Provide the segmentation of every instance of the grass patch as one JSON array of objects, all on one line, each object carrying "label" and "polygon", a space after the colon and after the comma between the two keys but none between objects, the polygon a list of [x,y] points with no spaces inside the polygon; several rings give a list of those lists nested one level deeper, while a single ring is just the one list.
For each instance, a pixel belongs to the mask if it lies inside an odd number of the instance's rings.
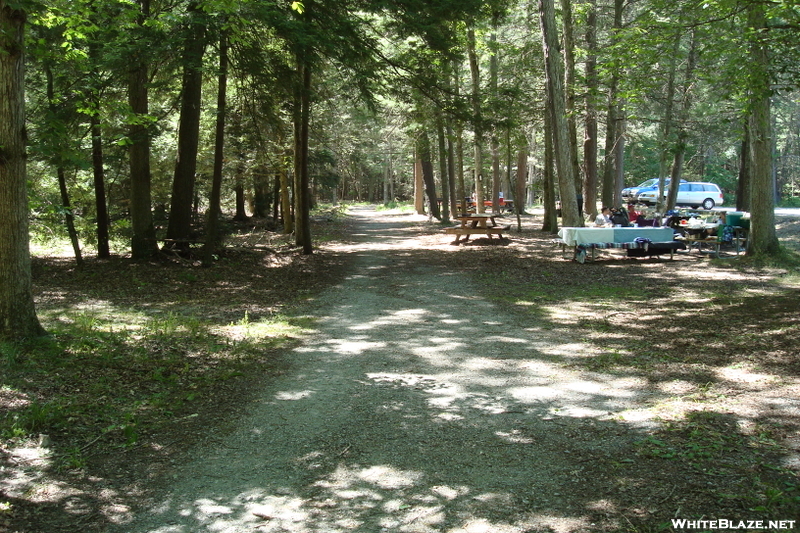
[{"label": "grass patch", "polygon": [[739,268],[772,269],[783,269],[797,273],[800,269],[800,251],[782,245],[776,254],[765,255],[743,256],[728,260],[721,260],[735,265]]},{"label": "grass patch", "polygon": [[85,451],[90,444],[124,447],[136,444],[140,434],[194,409],[195,403],[208,397],[223,381],[252,372],[255,365],[265,372],[281,372],[282,364],[276,353],[296,343],[303,330],[283,319],[244,320],[221,327],[198,318],[172,312],[130,321],[131,315],[102,318],[96,313],[77,314],[73,321],[48,324],[53,336],[48,340],[25,344],[3,345],[5,368],[2,385],[7,402],[0,415],[0,439],[28,439],[46,433],[70,459],[63,464],[77,464],[75,449]]},{"label": "grass patch", "polygon": [[394,200],[389,202],[376,206],[376,211],[383,211],[398,210],[401,212],[413,212],[415,208],[412,202],[402,202]]},{"label": "grass patch", "polygon": [[690,472],[703,476],[719,499],[720,513],[724,513],[726,508],[733,510],[746,510],[762,519],[783,519],[800,515],[800,486],[793,472],[780,466],[776,452],[778,444],[769,431],[762,426],[748,432],[743,431],[732,416],[712,411],[691,412],[682,420],[665,423],[660,430],[646,437],[637,443],[637,456],[649,460],[657,459],[670,463],[664,470]]}]

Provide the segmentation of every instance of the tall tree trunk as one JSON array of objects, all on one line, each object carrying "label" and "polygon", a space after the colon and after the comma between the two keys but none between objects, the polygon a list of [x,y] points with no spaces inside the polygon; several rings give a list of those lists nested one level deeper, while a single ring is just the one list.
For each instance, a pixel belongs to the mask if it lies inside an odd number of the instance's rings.
[{"label": "tall tree trunk", "polygon": [[677,199],[678,190],[679,191],[685,157],[686,146],[688,135],[686,128],[686,124],[689,119],[689,113],[692,104],[691,93],[691,88],[694,84],[694,71],[696,64],[696,33],[692,32],[690,38],[690,47],[687,61],[681,100],[682,104],[681,108],[676,142],[673,148],[674,158],[670,179],[669,192],[666,203],[666,210],[674,209]]},{"label": "tall tree trunk", "polygon": [[253,169],[253,213],[255,217],[265,218],[269,215],[270,197],[270,173],[268,168],[263,165],[259,165]]},{"label": "tall tree trunk", "polygon": [[626,134],[627,126],[627,119],[625,106],[620,103],[617,107],[616,113],[618,138],[615,147],[614,164],[614,185],[613,204],[618,207],[622,206],[621,192],[624,187],[624,175]]},{"label": "tall tree trunk", "polygon": [[277,221],[279,220],[281,204],[280,200],[281,188],[281,184],[280,171],[276,171],[273,176],[273,191],[272,196],[273,200],[272,217],[273,221]]},{"label": "tall tree trunk", "polygon": [[741,146],[740,163],[737,186],[736,207],[737,211],[750,211],[751,188],[750,167],[749,117],[745,122]]},{"label": "tall tree trunk", "polygon": [[564,82],[566,114],[568,129],[568,140],[571,145],[570,152],[572,160],[572,169],[571,174],[575,180],[574,184],[579,217],[583,219],[583,203],[584,197],[582,193],[583,187],[580,172],[580,166],[578,154],[576,107],[575,87],[576,83],[573,22],[571,0],[561,0],[563,27],[565,74]]},{"label": "tall tree trunk", "polygon": [[442,223],[450,223],[450,207],[451,203],[450,192],[450,176],[447,166],[447,160],[448,156],[446,147],[444,123],[441,112],[437,111],[436,116],[436,122],[438,146],[440,174],[442,191],[441,218]]},{"label": "tall tree trunk", "polygon": [[99,111],[99,97],[95,99],[95,109],[90,119],[92,136],[92,150],[93,176],[95,196],[97,244],[99,258],[110,258],[109,237],[109,219],[106,198],[104,164],[102,144],[102,134]]},{"label": "tall tree trunk", "polygon": [[544,115],[544,135],[545,141],[544,151],[543,188],[544,218],[542,230],[546,232],[557,233],[558,229],[558,216],[556,204],[556,180],[554,172],[555,161],[553,137],[552,114],[547,111]]},{"label": "tall tree trunk", "polygon": [[[464,155],[463,126],[461,120],[457,119],[456,123],[455,142],[456,163],[457,189],[457,201],[461,208],[461,214],[467,214],[465,177],[464,174]],[[456,99],[460,99],[460,91],[458,63],[454,60],[452,72],[453,80],[453,92]],[[452,136],[452,132],[448,135]]]},{"label": "tall tree trunk", "polygon": [[383,175],[383,181],[382,183],[383,187],[382,196],[384,205],[388,205],[390,201],[389,191],[390,187],[391,165],[391,150],[390,150],[385,159],[385,163]]},{"label": "tall tree trunk", "polygon": [[291,208],[291,192],[286,168],[282,166],[279,172],[279,176],[281,187],[280,197],[281,209],[281,214],[283,225],[283,233],[288,235],[292,233],[294,230],[293,218]]},{"label": "tall tree trunk", "polygon": [[468,207],[466,203],[467,195],[466,179],[464,169],[464,148],[463,129],[460,124],[456,136],[457,166],[458,191],[459,199],[462,209],[462,213],[465,214],[468,212]]},{"label": "tall tree trunk", "polygon": [[215,148],[211,191],[207,216],[206,241],[204,246],[203,265],[210,266],[213,262],[213,256],[218,244],[218,233],[220,210],[220,203],[224,154],[224,146],[226,111],[228,57],[228,38],[224,29],[220,36],[218,90],[215,137]]},{"label": "tall tree trunk", "polygon": [[656,201],[656,207],[657,211],[662,213],[666,210],[664,206],[674,205],[674,201],[670,205],[668,198],[665,203],[664,196],[668,160],[672,145],[672,131],[674,123],[674,107],[677,63],[677,59],[680,49],[681,38],[682,32],[676,32],[671,55],[668,60],[669,68],[663,124],[660,133],[660,153],[658,183],[658,195]]},{"label": "tall tree trunk", "polygon": [[585,176],[583,192],[584,200],[584,211],[590,215],[590,219],[594,219],[597,213],[598,147],[597,96],[599,92],[599,83],[597,71],[597,11],[596,0],[590,0],[587,16],[586,42],[587,56],[585,63],[586,88],[585,107],[584,160],[584,172]]},{"label": "tall tree trunk", "polygon": [[421,164],[421,173],[429,208],[428,215],[441,221],[441,216],[438,203],[435,183],[434,178],[432,158],[430,143],[427,132],[423,132],[418,135],[417,144],[417,151]]},{"label": "tall tree trunk", "polygon": [[[492,175],[492,213],[499,213],[500,209],[499,199],[499,195],[501,187],[499,139],[497,129],[497,120],[499,113],[495,108],[491,112],[493,121],[491,133]],[[494,14],[492,21],[492,31],[490,35],[490,50],[491,52],[489,70],[490,82],[490,97],[492,101],[497,101],[498,95],[498,61],[497,38],[498,15]]]},{"label": "tall tree trunk", "polygon": [[422,215],[425,214],[424,200],[424,185],[421,156],[418,149],[415,149],[414,166],[414,194],[415,210],[418,215]]},{"label": "tall tree trunk", "polygon": [[[459,215],[457,208],[459,202],[458,198],[459,190],[456,179],[455,156],[456,145],[453,136],[453,130],[449,116],[446,120],[447,150],[447,161],[448,179],[450,190],[451,203],[450,204],[451,217],[454,218]],[[463,198],[459,201],[463,204]]]},{"label": "tall tree trunk", "polygon": [[197,2],[192,2],[187,9],[190,16],[188,32],[183,54],[184,68],[183,73],[177,159],[174,175],[167,238],[171,240],[175,248],[188,250],[191,227],[195,177],[197,162],[202,94],[202,60],[205,50],[205,29],[200,20],[200,11]]},{"label": "tall tree trunk", "polygon": [[[143,46],[140,42],[136,52],[131,59],[131,69],[128,75],[128,102],[135,118],[127,130],[131,140],[129,156],[131,177],[130,192],[131,227],[133,234],[131,238],[131,258],[136,261],[146,260],[154,256],[158,250],[155,228],[153,224],[152,197],[150,166],[150,130],[146,122],[150,112],[147,86],[148,64]],[[139,0],[139,13],[137,17],[138,26],[143,28],[150,14],[150,0]]]},{"label": "tall tree trunk", "polygon": [[770,60],[767,45],[763,40],[767,23],[764,5],[759,3],[748,4],[748,24],[753,30],[753,40],[750,44],[750,59],[749,66],[751,79],[749,124],[750,140],[751,212],[751,226],[746,255],[769,255],[776,254],[780,248],[775,229],[774,211],[775,187],[772,170],[772,154],[770,110],[770,79],[769,70]]},{"label": "tall tree trunk", "polygon": [[472,95],[474,142],[474,165],[475,195],[476,209],[479,214],[485,212],[484,203],[483,176],[483,160],[482,156],[483,148],[483,121],[481,108],[480,87],[480,72],[476,48],[476,43],[475,34],[473,29],[467,30],[467,42],[472,84]]},{"label": "tall tree trunk", "polygon": [[245,173],[246,167],[245,165],[246,155],[243,143],[237,138],[242,130],[242,112],[239,106],[233,105],[228,111],[228,119],[229,125],[227,129],[232,132],[229,138],[234,155],[232,156],[236,161],[234,168],[234,177],[235,213],[233,219],[235,221],[244,221],[248,219],[246,208]]},{"label": "tall tree trunk", "polygon": [[[129,135],[131,142],[129,154],[130,176],[130,212],[132,229],[131,246],[131,255],[133,260],[147,260],[157,253],[157,244],[152,212],[151,172],[150,165],[150,131],[146,121],[149,114],[148,77],[148,65],[144,58],[143,43],[138,43],[137,52],[131,59],[131,67],[128,80],[128,101],[135,118],[129,128]],[[140,12],[137,18],[140,27],[144,25],[150,13],[150,0],[139,0]]]},{"label": "tall tree trunk", "polygon": [[[64,167],[61,161],[56,161],[56,170],[60,194],[65,215],[65,223],[72,246],[77,265],[82,267],[83,261],[78,237],[74,222],[74,215],[72,209],[66,181],[66,175]],[[46,78],[46,92],[49,103],[49,109],[53,116],[57,116],[57,112],[55,96],[54,77],[50,65],[45,65],[44,69]]]},{"label": "tall tree trunk", "polygon": [[[95,202],[97,247],[98,257],[105,259],[110,258],[109,237],[109,217],[107,205],[101,120],[101,80],[97,74],[95,65],[99,64],[100,51],[97,42],[92,42],[89,46],[89,61],[93,68],[90,77],[91,88],[88,96],[91,109],[89,116],[91,138],[93,177]],[[96,24],[101,24],[95,14],[89,17]],[[89,7],[94,8],[91,2]]]},{"label": "tall tree trunk", "polygon": [[234,221],[242,221],[247,220],[245,194],[243,171],[243,164],[237,164],[236,170],[234,190],[235,198],[235,210]]},{"label": "tall tree trunk", "polygon": [[33,301],[28,219],[29,214],[27,188],[24,77],[24,29],[26,14],[23,10],[10,7],[5,0],[0,0],[0,91],[0,339],[15,340],[42,335],[44,331],[39,322]]},{"label": "tall tree trunk", "polygon": [[553,121],[553,132],[554,150],[559,186],[563,225],[573,227],[579,227],[585,225],[578,211],[572,151],[573,146],[569,139],[569,127],[567,122],[565,96],[563,84],[563,63],[558,45],[559,40],[553,0],[539,0],[544,55],[546,67],[548,111]]},{"label": "tall tree trunk", "polygon": [[521,232],[521,216],[524,212],[525,206],[525,189],[527,178],[527,142],[524,141],[524,136],[522,136],[523,141],[521,141],[519,147],[517,155],[517,169],[514,199],[514,209],[517,216],[518,228]]},{"label": "tall tree trunk", "polygon": [[309,163],[308,159],[309,153],[310,96],[311,86],[311,68],[305,56],[301,54],[299,60],[298,72],[299,76],[299,113],[296,112],[296,118],[299,118],[299,122],[296,126],[295,181],[295,229],[296,245],[303,247],[303,254],[308,255],[313,252],[310,228],[310,200]]},{"label": "tall tree trunk", "polygon": [[[608,91],[608,106],[603,176],[602,201],[604,206],[612,207],[616,196],[616,182],[617,170],[624,162],[617,159],[620,153],[617,148],[622,140],[621,126],[622,122],[622,114],[618,94],[618,88],[620,76],[620,67],[616,62],[613,66]],[[618,41],[617,34],[622,28],[624,0],[614,0],[614,42]]]},{"label": "tall tree trunk", "polygon": [[77,266],[83,266],[83,261],[78,236],[74,223],[74,215],[72,209],[66,181],[66,177],[64,167],[60,165],[57,168],[57,176],[60,194],[62,202],[62,206],[65,212],[65,221],[76,261]]}]

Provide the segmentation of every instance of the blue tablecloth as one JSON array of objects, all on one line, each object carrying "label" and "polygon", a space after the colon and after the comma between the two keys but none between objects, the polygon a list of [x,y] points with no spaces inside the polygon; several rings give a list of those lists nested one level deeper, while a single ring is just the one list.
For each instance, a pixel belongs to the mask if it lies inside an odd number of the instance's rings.
[{"label": "blue tablecloth", "polygon": [[674,231],[668,227],[655,228],[651,227],[614,227],[610,228],[578,227],[564,227],[559,230],[559,236],[567,246],[576,246],[582,244],[611,243],[621,243],[632,242],[639,238],[647,239],[653,242],[667,242],[673,240]]}]

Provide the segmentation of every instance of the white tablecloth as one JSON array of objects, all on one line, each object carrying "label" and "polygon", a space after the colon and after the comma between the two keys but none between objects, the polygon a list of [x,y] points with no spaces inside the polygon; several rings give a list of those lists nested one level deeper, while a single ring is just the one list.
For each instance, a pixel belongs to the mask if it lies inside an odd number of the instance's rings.
[{"label": "white tablecloth", "polygon": [[639,237],[648,239],[653,242],[668,242],[673,240],[674,231],[668,227],[655,228],[651,227],[622,227],[618,228],[572,227],[562,227],[559,231],[559,236],[568,246],[575,246],[580,244],[603,243],[616,243],[633,242]]}]

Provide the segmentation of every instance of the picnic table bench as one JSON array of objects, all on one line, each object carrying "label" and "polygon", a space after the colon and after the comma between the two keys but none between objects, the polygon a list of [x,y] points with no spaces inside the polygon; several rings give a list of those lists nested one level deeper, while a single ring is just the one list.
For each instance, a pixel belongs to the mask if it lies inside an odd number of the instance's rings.
[{"label": "picnic table bench", "polygon": [[454,244],[460,244],[462,236],[465,236],[463,243],[468,241],[470,236],[474,234],[481,235],[487,235],[491,241],[494,234],[502,239],[502,234],[506,232],[510,229],[510,225],[499,225],[495,219],[500,215],[488,214],[466,214],[455,218],[460,221],[460,226],[445,228],[445,233],[457,235]]}]

